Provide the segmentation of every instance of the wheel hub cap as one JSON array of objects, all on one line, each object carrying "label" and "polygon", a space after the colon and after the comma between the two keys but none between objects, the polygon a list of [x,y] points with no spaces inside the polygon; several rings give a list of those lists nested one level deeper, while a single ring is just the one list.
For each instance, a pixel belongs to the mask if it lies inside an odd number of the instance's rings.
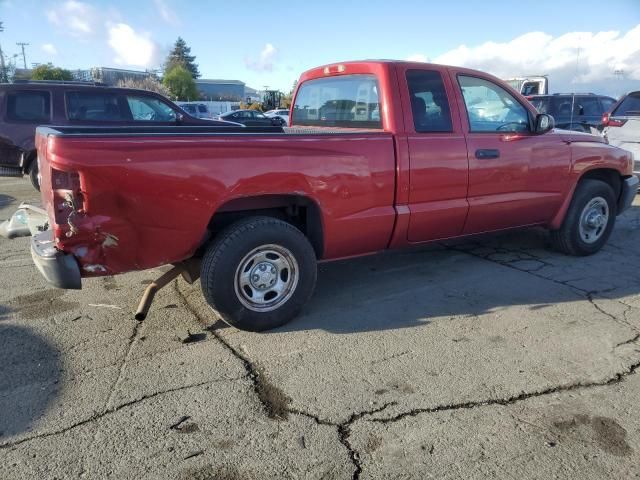
[{"label": "wheel hub cap", "polygon": [[297,261],[289,250],[279,245],[270,244],[258,247],[247,254],[240,262],[237,268],[234,283],[235,292],[240,302],[247,308],[254,311],[265,312],[277,309],[290,299],[295,291],[299,278],[299,270]]},{"label": "wheel hub cap", "polygon": [[580,218],[579,229],[581,240],[587,243],[594,243],[602,236],[606,229],[609,219],[609,208],[605,199],[601,197],[595,197],[587,203],[583,210]]},{"label": "wheel hub cap", "polygon": [[255,289],[263,290],[271,286],[273,286],[276,281],[278,271],[274,264],[267,262],[259,262],[251,271],[251,284]]}]

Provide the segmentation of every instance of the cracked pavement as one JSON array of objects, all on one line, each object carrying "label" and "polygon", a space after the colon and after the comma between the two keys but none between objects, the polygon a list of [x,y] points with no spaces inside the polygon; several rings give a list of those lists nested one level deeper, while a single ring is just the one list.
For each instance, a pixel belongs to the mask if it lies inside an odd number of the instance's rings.
[{"label": "cracked pavement", "polygon": [[[597,255],[584,258],[565,257],[548,249],[546,233],[538,229],[506,233],[319,266],[317,292],[301,316],[287,326],[263,334],[244,332],[225,326],[204,302],[198,285],[178,280],[159,292],[146,321],[137,323],[132,316],[145,285],[161,273],[160,269],[86,281],[81,292],[50,289],[31,263],[28,238],[0,241],[0,478],[173,478],[180,479],[347,478],[640,478],[640,421],[637,414],[640,356],[640,202],[635,206],[621,217],[607,246]],[[38,198],[25,179],[0,179],[0,220],[8,217],[21,201]]]}]

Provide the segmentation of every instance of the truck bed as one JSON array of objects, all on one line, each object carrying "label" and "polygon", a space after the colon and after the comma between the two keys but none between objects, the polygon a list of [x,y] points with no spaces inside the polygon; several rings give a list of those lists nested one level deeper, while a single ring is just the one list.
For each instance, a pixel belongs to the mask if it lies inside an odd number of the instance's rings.
[{"label": "truck bed", "polygon": [[[269,208],[271,199],[284,196],[299,198],[315,206],[321,217],[323,232],[322,258],[335,258],[382,250],[388,246],[395,220],[395,148],[392,134],[387,132],[338,128],[224,127],[173,127],[38,127],[36,140],[42,177],[42,199],[53,229],[56,247],[75,256],[83,270],[83,276],[112,274],[177,262],[191,257],[207,239],[209,226],[216,212],[247,208]],[[67,198],[71,193],[75,199],[75,214]]]}]

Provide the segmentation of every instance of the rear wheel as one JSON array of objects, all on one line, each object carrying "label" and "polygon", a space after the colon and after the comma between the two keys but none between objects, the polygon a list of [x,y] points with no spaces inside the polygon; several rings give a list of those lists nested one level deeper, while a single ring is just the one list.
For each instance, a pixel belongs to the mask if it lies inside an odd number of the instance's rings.
[{"label": "rear wheel", "polygon": [[40,185],[39,174],[38,163],[36,159],[34,159],[31,164],[31,167],[29,173],[29,178],[33,186],[36,190],[40,191]]},{"label": "rear wheel", "polygon": [[587,179],[581,181],[578,185],[562,225],[558,230],[551,231],[551,240],[556,249],[567,254],[579,256],[591,255],[600,250],[609,237],[613,228],[617,211],[614,191],[610,185],[602,181],[593,179]]},{"label": "rear wheel", "polygon": [[315,253],[307,238],[294,226],[278,219],[269,217],[252,217],[233,224],[220,234],[208,248],[202,260],[201,275],[201,287],[208,303],[229,324],[243,330],[260,331],[271,329],[287,323],[297,315],[313,293],[317,275]]}]

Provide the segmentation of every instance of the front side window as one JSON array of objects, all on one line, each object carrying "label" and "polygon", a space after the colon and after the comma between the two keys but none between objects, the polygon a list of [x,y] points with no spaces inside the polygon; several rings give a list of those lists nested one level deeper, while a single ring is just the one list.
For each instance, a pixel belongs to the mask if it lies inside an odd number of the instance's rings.
[{"label": "front side window", "polygon": [[379,88],[375,75],[346,75],[333,77],[310,80],[303,83],[298,91],[295,104],[292,111],[292,124],[303,126],[319,126],[382,129],[382,124],[380,119]]},{"label": "front side window", "polygon": [[463,95],[469,122],[470,132],[529,132],[529,119],[528,110],[503,88],[489,81],[480,78],[460,75],[458,79]]},{"label": "front side window", "polygon": [[163,102],[155,98],[149,97],[127,95],[127,101],[134,121],[165,122],[174,122],[176,119],[175,111]]},{"label": "front side window", "polygon": [[197,108],[199,113],[208,113],[207,107],[205,105],[199,104]]},{"label": "front side window", "polygon": [[409,70],[406,74],[409,92],[414,125],[416,132],[452,132],[452,127],[451,116],[447,97],[443,81],[440,73],[436,71],[416,70]]},{"label": "front side window", "polygon": [[93,121],[127,121],[128,117],[127,113],[123,112],[121,108],[116,94],[110,93],[69,92],[66,96],[67,108],[67,112],[69,120]]},{"label": "front side window", "polygon": [[50,96],[49,92],[43,91],[20,91],[7,93],[7,119],[15,121],[46,122],[50,120]]}]

